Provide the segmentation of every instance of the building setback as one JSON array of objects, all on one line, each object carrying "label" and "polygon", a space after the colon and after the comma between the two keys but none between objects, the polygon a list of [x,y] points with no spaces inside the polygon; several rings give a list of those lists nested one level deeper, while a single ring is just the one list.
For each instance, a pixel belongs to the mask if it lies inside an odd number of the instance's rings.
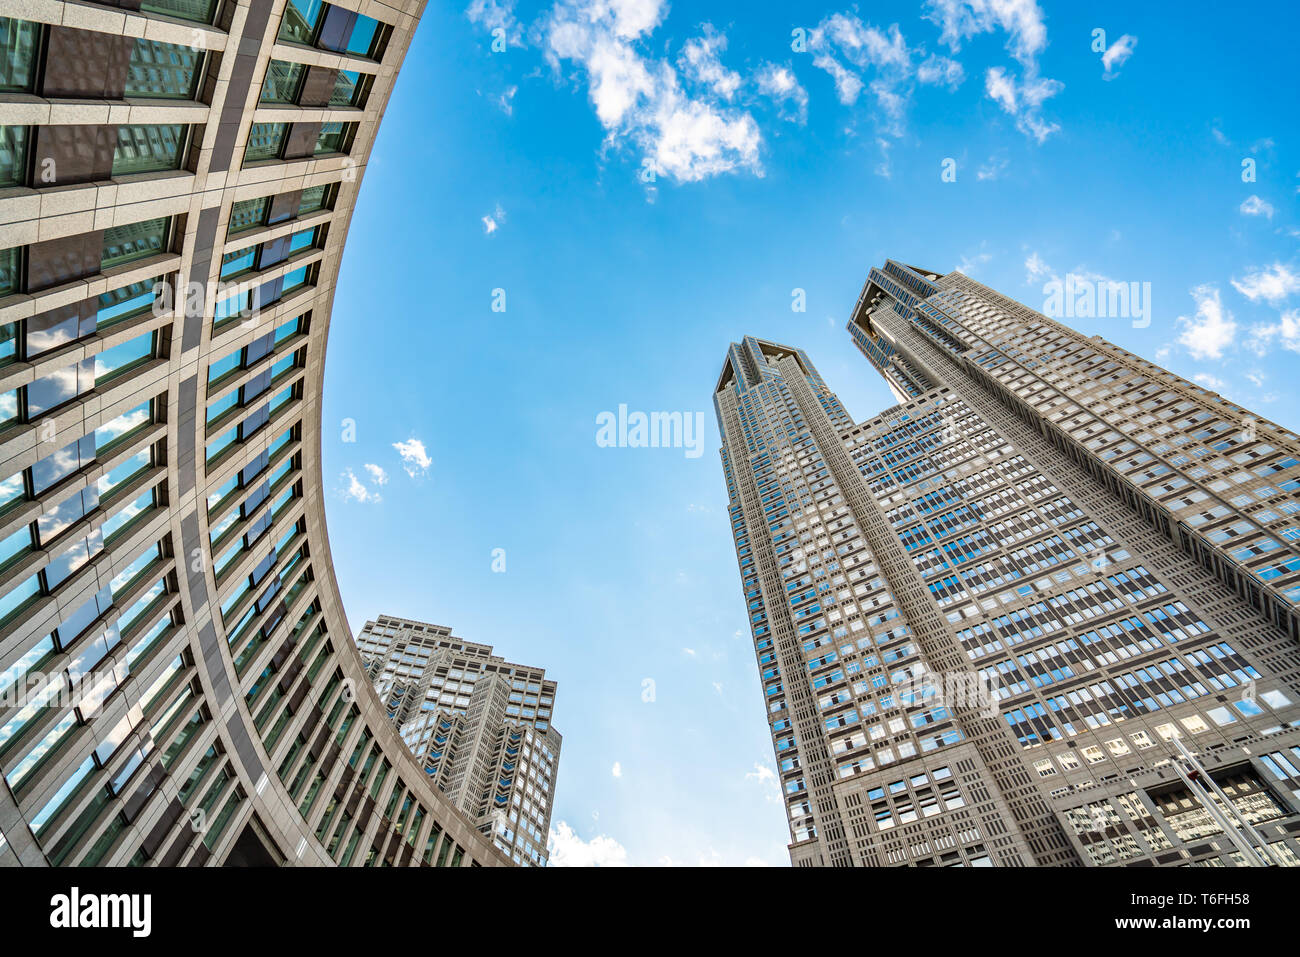
[{"label": "building setback", "polygon": [[541,669],[512,663],[492,654],[492,647],[457,639],[447,627],[388,616],[366,623],[355,642],[389,718],[432,783],[510,858],[526,866],[544,866],[562,737],[551,725],[557,685]]},{"label": "building setback", "polygon": [[731,522],[797,866],[1300,864],[1300,647],[1298,643],[1300,442],[1296,435],[1097,337],[1088,338],[955,272],[944,276],[893,262],[871,272],[848,327],[854,341],[902,403],[855,425],[802,350],[752,338],[731,345],[715,393]]},{"label": "building setback", "polygon": [[353,207],[381,117],[424,5],[418,0],[107,0],[100,2],[42,0],[0,20],[0,599],[0,865],[506,865],[511,862],[425,777],[371,692],[338,596],[326,535],[320,453],[322,374],[335,283]]}]

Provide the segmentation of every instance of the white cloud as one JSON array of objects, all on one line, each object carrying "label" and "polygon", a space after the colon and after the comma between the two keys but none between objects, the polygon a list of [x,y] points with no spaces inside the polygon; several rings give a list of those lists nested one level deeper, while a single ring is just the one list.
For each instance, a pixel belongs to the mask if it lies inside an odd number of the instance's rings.
[{"label": "white cloud", "polygon": [[779,803],[781,799],[781,793],[779,781],[775,772],[770,766],[757,762],[753,765],[754,770],[745,774],[746,780],[752,780],[758,783],[765,792],[766,800],[775,803]]},{"label": "white cloud", "polygon": [[1300,274],[1295,273],[1286,265],[1276,261],[1272,266],[1263,268],[1257,267],[1247,273],[1243,279],[1232,279],[1232,284],[1240,293],[1253,302],[1263,300],[1276,305],[1300,289]]},{"label": "white cloud", "polygon": [[1104,79],[1109,80],[1118,76],[1118,70],[1131,56],[1137,43],[1137,37],[1132,35],[1124,34],[1102,53],[1102,62],[1104,69]]},{"label": "white cloud", "polygon": [[1060,92],[1065,86],[1058,81],[1029,74],[1019,83],[1003,68],[999,66],[988,69],[985,77],[986,94],[1014,118],[1017,129],[1041,143],[1060,129],[1059,124],[1045,120],[1041,115],[1041,103]]},{"label": "white cloud", "polygon": [[559,0],[543,25],[547,59],[558,73],[564,60],[577,64],[587,75],[589,94],[597,116],[606,131],[606,146],[628,141],[653,162],[654,170],[686,183],[743,168],[759,176],[763,173],[759,155],[761,139],[757,123],[749,113],[732,107],[727,102],[739,86],[738,76],[721,66],[719,55],[725,48],[725,38],[707,25],[703,37],[687,42],[680,59],[688,81],[695,87],[694,96],[685,90],[677,71],[668,60],[644,57],[634,45],[659,24],[666,10],[663,0]]},{"label": "white cloud", "polygon": [[611,769],[611,773],[614,778],[622,778],[623,774],[620,762],[615,761]]},{"label": "white cloud", "polygon": [[611,837],[602,834],[587,842],[583,841],[566,822],[562,821],[553,826],[548,837],[549,867],[627,867],[627,853],[624,847]]},{"label": "white cloud", "polygon": [[1266,378],[1263,373],[1255,372],[1246,372],[1245,376],[1256,388],[1263,388]]},{"label": "white cloud", "polygon": [[1031,284],[1051,274],[1051,269],[1035,250],[1025,261],[1026,275],[1026,283]]},{"label": "white cloud", "polygon": [[383,468],[376,464],[367,463],[362,466],[370,476],[371,482],[375,485],[382,486],[388,483],[388,474]]},{"label": "white cloud", "polygon": [[368,503],[373,504],[383,501],[378,493],[371,490],[357,477],[351,468],[346,468],[340,476],[345,483],[342,493],[344,499],[364,504]]},{"label": "white cloud", "polygon": [[492,214],[483,216],[481,220],[484,226],[485,234],[490,235],[497,231],[504,223],[506,218],[506,213],[500,204],[497,204]]},{"label": "white cloud", "polygon": [[727,42],[726,37],[715,30],[711,24],[703,24],[703,36],[687,41],[678,62],[685,74],[695,82],[711,89],[720,97],[727,100],[734,98],[742,83],[740,75],[722,65],[719,54],[726,50]]},{"label": "white cloud", "polygon": [[1197,373],[1192,377],[1195,382],[1207,388],[1221,393],[1228,385],[1225,381],[1207,373]]},{"label": "white cloud", "polygon": [[976,176],[978,181],[994,180],[998,178],[1001,174],[1009,165],[1009,161],[1004,157],[990,157],[988,161],[977,170]]},{"label": "white cloud", "polygon": [[1271,219],[1275,211],[1273,206],[1256,195],[1252,195],[1240,204],[1239,211],[1244,215],[1257,216],[1262,215],[1269,219]]},{"label": "white cloud", "polygon": [[490,32],[500,29],[504,31],[504,36],[508,45],[522,45],[521,27],[514,15],[514,0],[473,0],[464,13],[470,21]]},{"label": "white cloud", "polygon": [[403,468],[411,478],[415,478],[425,474],[432,463],[421,440],[413,437],[409,439],[393,443],[393,448],[397,450],[403,462]]},{"label": "white cloud", "polygon": [[1202,285],[1190,290],[1196,305],[1196,312],[1193,318],[1181,316],[1177,320],[1184,328],[1178,340],[1195,359],[1220,358],[1234,340],[1237,326],[1231,313],[1223,307],[1218,288],[1208,285]]},{"label": "white cloud", "polygon": [[983,251],[969,255],[964,255],[955,268],[958,271],[968,276],[972,275],[975,270],[980,266],[992,260],[992,254]]},{"label": "white cloud", "polygon": [[508,116],[513,114],[513,108],[512,101],[518,91],[518,85],[513,85],[509,87],[497,98],[496,103],[501,110]]},{"label": "white cloud", "polygon": [[1000,29],[1008,34],[1007,49],[1021,64],[1030,65],[1047,44],[1046,29],[1042,11],[1034,0],[928,0],[925,17],[941,27],[941,40],[955,52],[959,50],[961,41],[979,34]]},{"label": "white cloud", "polygon": [[[898,138],[903,132],[903,119],[910,96],[909,82],[913,76],[912,55],[896,23],[883,30],[862,21],[854,15],[836,13],[824,19],[808,33],[808,51],[813,54],[813,65],[830,74],[835,83],[838,98],[845,105],[854,105],[864,88],[870,90],[881,112],[880,127],[890,135]],[[869,71],[875,74],[868,84],[863,77]],[[935,66],[928,75],[934,75]]]},{"label": "white cloud", "polygon": [[[1276,323],[1255,325],[1251,329],[1251,337],[1246,344],[1257,354],[1262,355],[1268,352],[1275,342],[1285,349],[1300,353],[1300,310],[1291,310],[1282,313]],[[1254,377],[1247,376],[1258,386],[1262,386],[1263,380],[1262,376],[1257,383]]]},{"label": "white cloud", "polygon": [[791,115],[782,110],[783,118],[801,123],[805,122],[807,117],[808,97],[807,91],[799,84],[793,72],[789,67],[765,62],[755,74],[754,81],[758,91],[784,107],[788,103],[792,103],[797,111]]},{"label": "white cloud", "polygon": [[1041,113],[1042,103],[1065,88],[1059,81],[1040,76],[1037,59],[1047,44],[1047,34],[1042,11],[1035,0],[928,0],[924,16],[941,27],[940,42],[947,44],[953,52],[958,52],[963,41],[977,35],[1000,30],[1007,34],[1006,48],[1022,67],[1023,77],[1018,80],[1002,67],[992,67],[985,74],[985,93],[1014,118],[1017,129],[1041,143],[1049,136],[1059,130],[1059,124],[1043,119]]},{"label": "white cloud", "polygon": [[935,85],[942,85],[954,90],[964,81],[965,75],[963,67],[956,61],[946,57],[932,54],[917,67],[916,76],[918,81],[924,84]]}]

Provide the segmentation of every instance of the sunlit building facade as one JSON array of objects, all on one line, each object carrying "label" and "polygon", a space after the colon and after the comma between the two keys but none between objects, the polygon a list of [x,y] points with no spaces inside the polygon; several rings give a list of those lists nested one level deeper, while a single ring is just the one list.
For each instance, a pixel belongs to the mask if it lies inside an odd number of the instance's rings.
[{"label": "sunlit building facade", "polygon": [[511,861],[423,774],[372,692],[338,597],[326,534],[320,466],[321,389],[334,285],[353,207],[377,128],[424,4],[301,0],[49,0],[8,6],[0,21],[0,775],[0,865],[507,865]]},{"label": "sunlit building facade", "polygon": [[1300,593],[1300,443],[1295,435],[1098,338],[1088,338],[963,276],[936,274],[892,262],[872,272],[848,326],[853,339],[901,403],[855,424],[801,350],[751,338],[732,345],[715,391],[731,520],[796,865],[915,866],[1281,864],[1300,863],[1300,659],[1296,608]]},{"label": "sunlit building facade", "polygon": [[447,627],[388,616],[367,623],[357,637],[358,649],[389,717],[431,782],[519,865],[544,867],[562,738],[551,724],[557,686],[542,669],[512,663],[492,654],[492,648],[455,637]]}]

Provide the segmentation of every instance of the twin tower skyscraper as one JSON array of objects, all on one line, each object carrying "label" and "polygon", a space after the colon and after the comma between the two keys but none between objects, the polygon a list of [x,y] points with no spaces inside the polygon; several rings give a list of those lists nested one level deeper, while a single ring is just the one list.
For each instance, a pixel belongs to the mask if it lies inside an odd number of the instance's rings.
[{"label": "twin tower skyscraper", "polygon": [[1215,865],[1300,865],[1300,441],[1295,434],[1097,337],[1089,338],[956,272],[943,275],[891,261],[871,272],[847,327],[853,341],[888,383],[899,404],[863,422],[854,422],[802,350],[753,338],[731,345],[714,393],[732,528],[796,866]]}]

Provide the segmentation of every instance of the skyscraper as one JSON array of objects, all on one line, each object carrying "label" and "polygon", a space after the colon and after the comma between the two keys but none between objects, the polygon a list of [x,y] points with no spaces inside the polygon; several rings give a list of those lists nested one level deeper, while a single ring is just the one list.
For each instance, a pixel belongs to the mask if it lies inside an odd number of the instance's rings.
[{"label": "skyscraper", "polygon": [[367,623],[357,637],[357,646],[387,714],[431,782],[474,822],[476,827],[519,865],[546,866],[550,822],[562,737],[551,725],[557,685],[541,669],[512,663],[492,654],[492,647],[455,638],[447,627],[388,616]]},{"label": "skyscraper", "polygon": [[944,276],[892,262],[872,271],[848,326],[854,342],[888,381],[900,404],[855,425],[803,351],[752,338],[731,346],[715,391],[731,522],[797,865],[1300,864],[1300,651],[1296,603],[1300,598],[1300,442],[1296,435],[1096,337],[1088,338],[955,272]]},{"label": "skyscraper", "polygon": [[418,0],[371,4],[309,0],[49,0],[0,19],[0,91],[10,94],[0,106],[0,770],[0,865],[215,865],[220,863],[506,865],[510,861],[426,778],[372,694],[341,605],[326,536],[320,456],[322,375],[334,287],[353,207],[376,131],[424,4]]}]

